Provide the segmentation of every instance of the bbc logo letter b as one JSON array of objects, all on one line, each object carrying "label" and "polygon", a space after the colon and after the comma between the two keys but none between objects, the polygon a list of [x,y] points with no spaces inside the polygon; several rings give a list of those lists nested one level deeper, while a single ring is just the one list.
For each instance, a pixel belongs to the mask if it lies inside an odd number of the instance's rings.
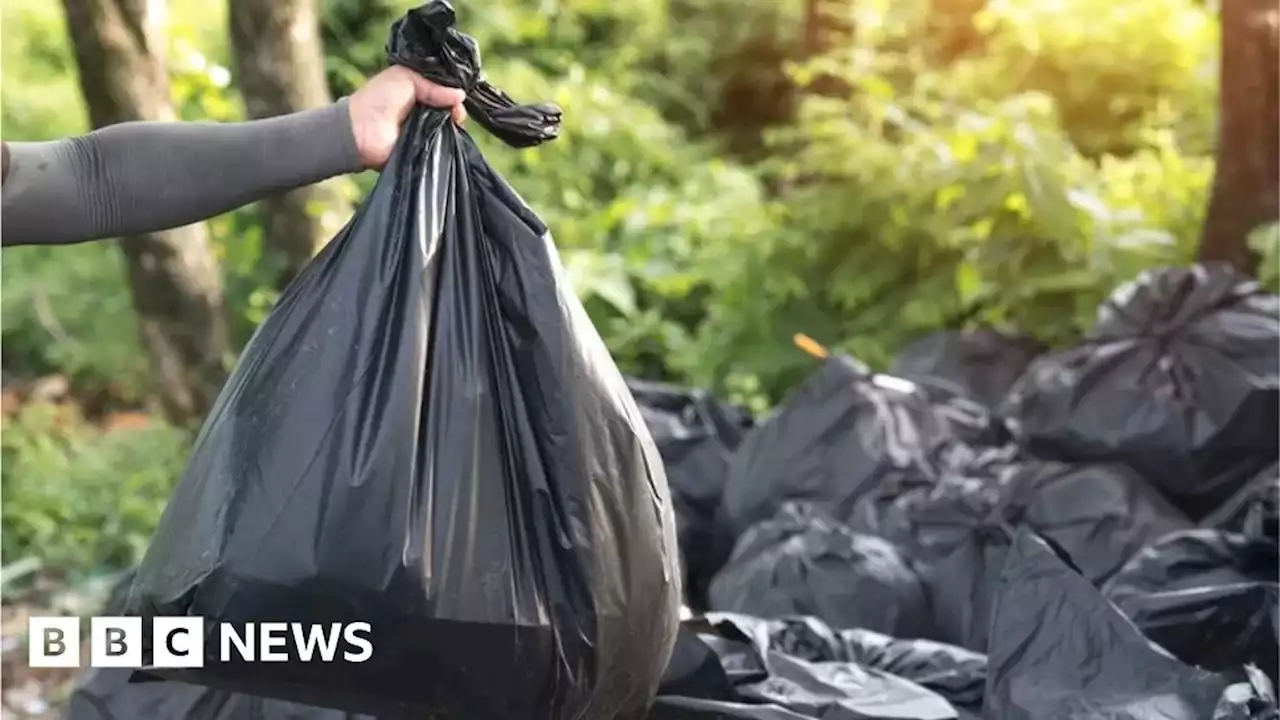
[{"label": "bbc logo letter b", "polygon": [[28,622],[28,665],[33,668],[75,668],[80,666],[80,620],[76,617],[29,617]]},{"label": "bbc logo letter b", "polygon": [[91,659],[90,666],[98,668],[136,668],[142,665],[143,626],[141,617],[93,617],[91,621],[91,636],[90,641]]}]

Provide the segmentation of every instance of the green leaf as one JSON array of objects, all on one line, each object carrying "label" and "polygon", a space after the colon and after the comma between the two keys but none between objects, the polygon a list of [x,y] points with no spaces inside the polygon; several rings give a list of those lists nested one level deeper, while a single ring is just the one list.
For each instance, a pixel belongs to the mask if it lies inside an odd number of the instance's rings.
[{"label": "green leaf", "polygon": [[635,292],[630,276],[622,260],[616,256],[606,255],[588,250],[562,252],[562,261],[573,287],[584,301],[592,297],[598,297],[625,317],[634,316],[638,309]]},{"label": "green leaf", "polygon": [[955,281],[956,289],[962,303],[967,303],[982,295],[986,287],[981,274],[976,266],[968,262],[961,262],[956,265],[955,272]]}]

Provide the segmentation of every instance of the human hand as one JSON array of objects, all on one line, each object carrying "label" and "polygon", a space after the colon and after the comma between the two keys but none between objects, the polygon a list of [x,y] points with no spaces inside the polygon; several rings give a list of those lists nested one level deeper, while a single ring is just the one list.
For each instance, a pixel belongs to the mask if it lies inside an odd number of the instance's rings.
[{"label": "human hand", "polygon": [[381,169],[388,160],[398,138],[402,124],[415,104],[422,104],[432,107],[450,109],[454,121],[460,124],[466,120],[466,112],[462,105],[465,95],[462,90],[441,86],[404,67],[393,66],[370,78],[361,88],[351,95],[348,104],[354,136],[362,165],[368,169]]}]

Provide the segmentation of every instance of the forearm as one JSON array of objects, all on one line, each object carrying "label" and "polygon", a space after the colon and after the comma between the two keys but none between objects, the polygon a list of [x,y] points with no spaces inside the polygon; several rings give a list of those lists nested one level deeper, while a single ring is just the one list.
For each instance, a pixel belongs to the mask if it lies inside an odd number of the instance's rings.
[{"label": "forearm", "polygon": [[362,169],[345,101],[326,108],[244,123],[123,123],[84,136],[46,143],[8,143],[8,164],[0,189],[3,199],[0,229],[4,245],[63,244],[162,230],[194,223],[283,191]]}]

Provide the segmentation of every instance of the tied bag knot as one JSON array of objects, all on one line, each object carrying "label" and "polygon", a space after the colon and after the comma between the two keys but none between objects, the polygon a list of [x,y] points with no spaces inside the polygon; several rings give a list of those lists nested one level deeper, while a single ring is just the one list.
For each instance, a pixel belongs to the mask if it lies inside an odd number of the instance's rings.
[{"label": "tied bag knot", "polygon": [[533,147],[558,137],[562,112],[558,106],[546,103],[521,105],[488,82],[483,75],[479,48],[474,38],[457,30],[454,8],[448,0],[432,0],[412,10],[393,24],[386,50],[389,63],[406,67],[441,85],[462,89],[467,96],[464,106],[481,126],[510,146],[518,148]]}]

